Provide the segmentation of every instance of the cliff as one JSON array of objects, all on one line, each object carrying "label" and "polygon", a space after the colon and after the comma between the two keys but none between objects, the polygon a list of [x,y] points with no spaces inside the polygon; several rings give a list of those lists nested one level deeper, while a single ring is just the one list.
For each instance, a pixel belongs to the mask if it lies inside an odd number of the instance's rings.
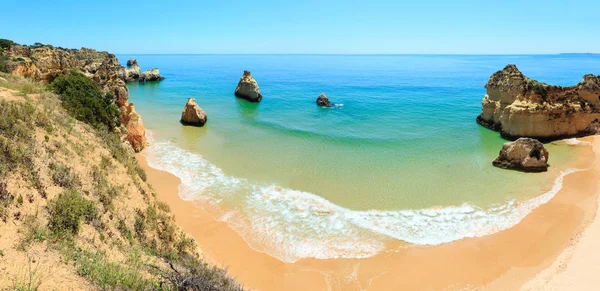
[{"label": "cliff", "polygon": [[[133,146],[134,150],[141,151],[147,144],[144,127],[139,115],[129,117],[126,113],[131,112],[136,113],[132,109],[132,105],[128,101],[128,89],[125,82],[127,78],[127,70],[119,62],[115,55],[105,52],[99,52],[93,49],[84,48],[80,49],[67,49],[44,45],[25,46],[19,45],[12,45],[4,49],[1,54],[6,60],[3,65],[5,71],[14,75],[26,77],[46,83],[52,82],[57,77],[73,71],[79,72],[95,81],[105,93],[112,94],[122,113],[122,123],[126,129],[135,127],[136,131],[127,131],[123,133],[128,141],[137,141]],[[128,124],[131,119],[137,123],[133,125]]]},{"label": "cliff", "polygon": [[[117,133],[80,120],[66,108],[57,95],[48,91],[38,82],[0,72],[0,149],[0,214],[0,289],[13,290],[211,290],[238,291],[242,289],[225,271],[208,264],[202,259],[196,242],[176,224],[168,205],[160,201],[132,152]],[[71,86],[77,96],[86,95],[86,90],[81,86]]]},{"label": "cliff", "polygon": [[529,137],[544,141],[595,134],[600,128],[600,77],[589,74],[583,77],[583,81],[576,85],[568,87],[556,86],[532,80],[521,73],[515,65],[507,65],[504,69],[493,74],[485,86],[487,93],[482,102],[482,112],[477,118],[477,122],[484,126],[500,132],[503,137],[509,139],[516,139],[522,137]]}]

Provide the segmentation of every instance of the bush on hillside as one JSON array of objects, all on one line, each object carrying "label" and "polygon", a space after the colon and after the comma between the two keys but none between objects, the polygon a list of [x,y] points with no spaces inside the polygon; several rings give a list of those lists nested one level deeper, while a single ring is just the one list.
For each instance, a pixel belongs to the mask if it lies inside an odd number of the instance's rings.
[{"label": "bush on hillside", "polygon": [[73,234],[77,234],[80,228],[81,222],[84,218],[87,222],[93,220],[97,215],[97,210],[92,202],[87,200],[75,189],[69,189],[59,194],[59,197],[49,203],[49,210],[50,216],[48,224],[48,228],[56,235]]},{"label": "bush on hillside", "polygon": [[79,120],[97,127],[106,127],[111,131],[120,125],[119,118],[120,111],[114,102],[114,97],[109,94],[104,94],[92,80],[81,74],[77,73],[65,75],[56,78],[50,85],[50,89],[61,96],[62,104],[65,109],[74,117]]}]

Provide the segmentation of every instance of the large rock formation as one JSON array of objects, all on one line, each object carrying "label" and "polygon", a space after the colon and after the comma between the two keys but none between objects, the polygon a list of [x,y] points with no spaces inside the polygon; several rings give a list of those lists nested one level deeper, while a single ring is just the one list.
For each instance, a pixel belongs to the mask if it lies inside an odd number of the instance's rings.
[{"label": "large rock formation", "polygon": [[207,115],[196,103],[194,98],[189,98],[182,112],[181,121],[183,124],[188,125],[202,126],[206,123],[207,119]]},{"label": "large rock formation", "polygon": [[497,158],[493,162],[493,166],[509,169],[514,169],[529,172],[539,172],[546,171],[548,167],[548,160],[549,154],[540,141],[529,138],[520,138],[513,142],[508,142],[504,144]]},{"label": "large rock formation", "polygon": [[130,58],[127,62],[127,64],[126,62],[127,67],[136,66],[138,65],[138,63],[136,59]]},{"label": "large rock formation", "polygon": [[128,89],[125,83],[127,72],[114,55],[107,52],[99,52],[95,50],[86,48],[79,49],[68,49],[53,47],[48,45],[28,46],[14,45],[1,52],[10,59],[20,61],[12,61],[4,64],[6,70],[12,74],[27,77],[37,81],[49,83],[59,76],[74,71],[80,72],[95,81],[105,93],[112,94],[121,111],[121,121],[127,130],[127,139],[136,151],[142,150],[146,144],[145,131],[140,117],[133,109],[133,105],[128,103]]},{"label": "large rock formation", "polygon": [[128,104],[128,105],[121,108],[122,119],[124,124],[127,131],[126,138],[127,142],[131,145],[135,152],[138,152],[145,148],[148,145],[145,134],[145,129],[140,115],[135,111],[133,102]]},{"label": "large rock formation", "polygon": [[477,122],[484,126],[499,131],[504,138],[511,139],[522,137],[530,137],[545,141],[549,141],[564,138],[595,134],[600,127],[600,77],[589,74],[583,77],[583,81],[574,86],[568,87],[555,86],[529,79],[520,72],[515,65],[508,65],[504,69],[493,74],[486,85],[487,93],[482,102],[482,112],[477,118]]},{"label": "large rock formation", "polygon": [[139,82],[150,81],[157,81],[164,80],[164,77],[160,75],[159,69],[155,68],[147,70],[140,75],[142,76],[139,76]]},{"label": "large rock formation", "polygon": [[125,81],[129,82],[138,81],[141,75],[141,70],[136,59],[130,59],[127,61],[127,65]]},{"label": "large rock formation", "polygon": [[235,96],[246,99],[252,102],[257,102],[261,101],[262,97],[259,87],[256,81],[251,75],[250,71],[245,70],[235,90]]},{"label": "large rock formation", "polygon": [[321,93],[318,97],[316,101],[317,105],[325,107],[330,107],[332,106],[328,98],[325,94],[326,93]]}]

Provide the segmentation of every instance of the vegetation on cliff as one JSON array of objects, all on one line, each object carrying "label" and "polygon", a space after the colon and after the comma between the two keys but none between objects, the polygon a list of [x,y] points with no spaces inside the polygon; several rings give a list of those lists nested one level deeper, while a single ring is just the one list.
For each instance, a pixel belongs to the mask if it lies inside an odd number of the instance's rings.
[{"label": "vegetation on cliff", "polygon": [[[79,75],[67,76],[48,87],[64,96],[60,97],[39,85],[23,78],[0,73],[0,93],[0,223],[0,286],[25,290],[70,288],[74,289],[131,290],[241,290],[240,286],[221,269],[208,265],[200,258],[195,242],[176,225],[167,205],[157,200],[154,189],[147,183],[145,173],[139,166],[135,157],[115,131],[108,130],[106,122],[80,112],[98,92]],[[90,105],[101,112],[111,111],[111,102],[101,102]]]},{"label": "vegetation on cliff", "polygon": [[90,79],[79,73],[73,73],[58,77],[49,86],[52,91],[60,95],[63,107],[74,117],[79,120],[90,124],[96,127],[104,125],[111,130],[120,125],[119,117],[121,113],[115,103],[116,101],[113,95],[102,92],[98,86]]}]

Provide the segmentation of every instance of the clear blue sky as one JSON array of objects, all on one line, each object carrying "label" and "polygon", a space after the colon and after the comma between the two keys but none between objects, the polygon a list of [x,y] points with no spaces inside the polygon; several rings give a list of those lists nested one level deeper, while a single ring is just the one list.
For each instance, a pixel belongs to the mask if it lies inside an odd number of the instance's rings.
[{"label": "clear blue sky", "polygon": [[263,1],[181,1],[123,0],[70,1],[62,0],[0,0],[2,9],[0,38],[8,38],[20,43],[31,44],[37,41],[71,48],[90,47],[115,53],[425,53],[456,53],[499,54],[581,52],[600,52],[600,1],[547,0],[543,1],[511,0],[493,1],[479,0],[460,1],[438,0],[404,2],[400,0],[338,1],[314,0],[288,1],[275,0]]}]

